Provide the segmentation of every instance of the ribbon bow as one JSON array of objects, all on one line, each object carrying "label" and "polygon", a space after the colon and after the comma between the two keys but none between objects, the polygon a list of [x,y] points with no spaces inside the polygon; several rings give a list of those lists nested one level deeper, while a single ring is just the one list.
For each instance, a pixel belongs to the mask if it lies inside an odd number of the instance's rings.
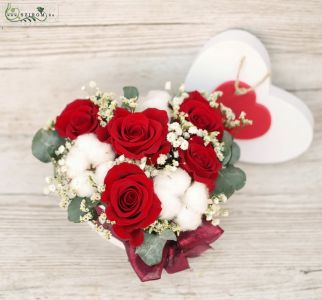
[{"label": "ribbon bow", "polygon": [[211,248],[210,244],[217,240],[223,232],[223,229],[218,226],[211,225],[211,222],[204,221],[202,225],[195,230],[183,232],[178,236],[177,241],[168,241],[164,247],[161,263],[151,266],[147,265],[143,261],[135,252],[135,248],[131,247],[128,242],[124,242],[124,243],[129,260],[134,270],[142,282],[152,280],[160,279],[163,268],[170,274],[182,271],[189,268],[188,257],[196,257],[201,255],[202,253]]}]

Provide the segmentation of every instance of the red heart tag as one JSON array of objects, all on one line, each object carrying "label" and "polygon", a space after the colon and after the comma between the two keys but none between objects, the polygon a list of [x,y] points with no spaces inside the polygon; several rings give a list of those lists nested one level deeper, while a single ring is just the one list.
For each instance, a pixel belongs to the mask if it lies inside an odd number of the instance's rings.
[{"label": "red heart tag", "polygon": [[[216,88],[216,91],[223,91],[223,96],[218,99],[218,103],[221,103],[230,108],[231,108],[238,118],[238,116],[243,110],[246,114],[247,119],[253,120],[253,124],[250,126],[245,126],[244,128],[232,129],[230,132],[238,139],[252,139],[257,138],[265,134],[269,129],[271,125],[271,116],[269,110],[263,105],[256,102],[256,95],[255,91],[251,90],[243,94],[236,94],[235,81],[227,81]],[[239,81],[238,87],[242,89],[247,89],[251,87],[243,82]]]}]

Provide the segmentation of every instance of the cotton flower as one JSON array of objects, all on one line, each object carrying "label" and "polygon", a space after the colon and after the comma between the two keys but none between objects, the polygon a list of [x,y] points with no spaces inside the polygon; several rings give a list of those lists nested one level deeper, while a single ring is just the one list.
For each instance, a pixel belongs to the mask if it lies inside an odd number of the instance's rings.
[{"label": "cotton flower", "polygon": [[65,165],[67,169],[67,175],[71,178],[72,178],[85,171],[90,165],[90,163],[85,154],[86,153],[81,152],[78,148],[74,147],[72,147],[67,155],[65,159]]},{"label": "cotton flower", "polygon": [[71,179],[88,170],[94,168],[101,164],[114,160],[115,154],[109,144],[100,142],[94,134],[85,134],[76,138],[74,144],[71,148],[65,159],[65,163],[67,174]]},{"label": "cotton flower", "polygon": [[168,92],[161,90],[153,90],[149,92],[148,93],[144,98],[139,100],[138,102],[137,111],[142,111],[148,108],[156,108],[161,110],[165,110],[167,113],[169,117],[170,115],[170,111],[168,105],[169,99],[170,101],[170,96]]},{"label": "cotton flower", "polygon": [[[96,182],[96,184],[101,185],[104,183],[104,179],[108,171],[112,166],[115,155],[110,145],[99,141],[94,134],[84,134],[76,138],[73,145],[66,156],[65,160],[65,164],[67,175],[71,180],[70,185],[79,197],[90,197],[94,191],[92,184],[89,180],[89,174]],[[93,169],[96,169],[94,173]]]},{"label": "cotton flower", "polygon": [[111,161],[109,162],[105,162],[99,165],[96,169],[94,177],[96,184],[101,185],[105,184],[104,183],[104,180],[108,172],[112,167],[113,166],[113,162]]},{"label": "cotton flower", "polygon": [[160,216],[161,219],[165,219],[169,220],[174,219],[182,208],[183,204],[177,196],[169,194],[166,190],[162,190],[164,191],[159,191],[156,193],[161,203],[162,209]]},{"label": "cotton flower", "polygon": [[71,180],[70,186],[74,191],[75,189],[76,194],[81,197],[87,197],[91,196],[94,190],[93,189],[92,185],[91,185],[89,180],[89,176],[93,176],[93,173],[88,171],[89,172],[85,172],[81,173],[75,177]]},{"label": "cotton flower", "polygon": [[85,134],[80,136],[76,139],[74,147],[77,147],[81,152],[85,154],[88,159],[93,166],[96,167],[97,165],[106,161],[110,161],[114,159],[115,155],[110,144],[100,142],[97,138],[95,134]]},{"label": "cotton flower", "polygon": [[207,187],[204,183],[194,182],[186,191],[183,198],[183,201],[187,208],[199,214],[203,214],[207,210],[208,204],[208,200],[209,196]]},{"label": "cotton flower", "polygon": [[180,168],[177,168],[176,171],[170,172],[172,171],[163,171],[158,174],[154,179],[154,187],[156,194],[161,193],[165,191],[170,195],[174,195],[179,197],[183,196],[184,193],[186,189],[190,186],[191,180],[191,179],[187,172]]},{"label": "cotton flower", "polygon": [[201,214],[199,214],[187,208],[183,208],[179,213],[176,219],[177,224],[178,224],[183,231],[190,230],[194,230],[199,226],[200,226],[202,221],[201,216]]}]

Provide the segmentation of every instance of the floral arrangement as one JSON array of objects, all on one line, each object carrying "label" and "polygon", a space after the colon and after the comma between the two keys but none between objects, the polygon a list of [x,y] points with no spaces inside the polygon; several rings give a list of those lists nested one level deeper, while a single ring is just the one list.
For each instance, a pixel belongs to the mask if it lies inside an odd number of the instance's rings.
[{"label": "floral arrangement", "polygon": [[45,178],[48,184],[46,192],[56,192],[61,199],[60,206],[67,210],[69,220],[76,223],[88,222],[104,237],[123,244],[133,268],[142,281],[160,278],[163,268],[170,274],[189,268],[188,257],[200,256],[224,232],[219,226],[219,218],[228,214],[223,205],[232,194],[244,186],[246,179],[245,173],[234,165],[239,159],[239,147],[233,140],[233,134],[242,127],[251,123],[242,112],[237,118],[232,110],[220,103],[221,92],[217,91],[207,95],[197,91],[187,92],[181,87],[176,95],[171,95],[165,91],[151,91],[145,98],[139,99],[138,90],[134,87],[124,87],[122,97],[100,91],[92,81],[89,85],[91,92],[88,98],[75,100],[66,106],[58,117],[36,133],[32,142],[32,154],[42,162],[52,162],[54,169],[54,176]]}]

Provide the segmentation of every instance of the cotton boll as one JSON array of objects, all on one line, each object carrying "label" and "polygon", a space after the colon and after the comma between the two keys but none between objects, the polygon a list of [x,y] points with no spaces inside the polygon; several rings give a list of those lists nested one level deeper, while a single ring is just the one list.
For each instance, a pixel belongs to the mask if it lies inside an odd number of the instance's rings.
[{"label": "cotton boll", "polygon": [[182,203],[179,198],[173,195],[169,194],[165,190],[163,191],[159,191],[159,193],[156,193],[161,203],[162,209],[160,216],[161,219],[171,220],[174,219],[182,208]]},{"label": "cotton boll", "polygon": [[94,167],[101,163],[113,160],[115,156],[115,155],[110,144],[100,142],[95,135],[96,134],[85,134],[78,137],[75,142],[75,147],[76,147],[81,150],[80,151],[84,153],[90,162]]},{"label": "cotton boll", "polygon": [[183,231],[190,230],[195,230],[197,227],[201,225],[202,221],[201,214],[199,214],[185,207],[179,212],[179,213],[176,219],[177,224],[178,224]]},{"label": "cotton boll", "polygon": [[91,162],[93,166],[96,166],[105,162],[113,161],[115,157],[115,154],[112,149],[111,145],[106,143],[102,143],[98,141],[99,144],[95,145],[95,148],[93,143],[93,149],[88,153],[88,157]]},{"label": "cotton boll", "polygon": [[88,134],[84,134],[77,137],[74,141],[74,146],[78,148],[83,152],[86,154],[91,151],[91,150],[93,143],[96,143],[97,139],[95,135],[96,134],[90,133]]},{"label": "cotton boll", "polygon": [[183,201],[188,209],[195,211],[197,213],[202,214],[206,211],[208,204],[208,200],[209,196],[207,187],[204,183],[194,182],[186,191],[183,198]]},{"label": "cotton boll", "polygon": [[190,186],[191,180],[191,179],[188,173],[182,169],[181,168],[177,168],[177,170],[173,172],[171,171],[163,171],[158,175],[154,178],[154,187],[156,191],[161,191],[159,192],[165,191],[169,194],[175,195],[181,197],[189,186]]},{"label": "cotton boll", "polygon": [[137,111],[142,111],[148,108],[156,108],[161,110],[165,110],[168,114],[169,117],[170,113],[168,106],[168,103],[170,99],[170,95],[166,91],[160,90],[153,90],[149,92],[148,93],[144,99],[140,99],[138,102]]},{"label": "cotton boll", "polygon": [[74,191],[75,189],[76,194],[81,197],[90,197],[93,193],[93,188],[89,180],[89,176],[94,174],[91,172],[84,172],[73,178],[70,184],[70,186]]},{"label": "cotton boll", "polygon": [[84,153],[80,151],[77,147],[73,146],[70,150],[66,156],[65,161],[65,163],[67,174],[70,178],[73,178],[78,175],[82,173],[88,168],[90,164]]},{"label": "cotton boll", "polygon": [[113,166],[113,162],[106,162],[101,164],[96,168],[96,169],[95,173],[94,178],[96,182],[96,184],[101,185],[105,184],[104,183],[104,180],[108,172],[112,167]]}]

